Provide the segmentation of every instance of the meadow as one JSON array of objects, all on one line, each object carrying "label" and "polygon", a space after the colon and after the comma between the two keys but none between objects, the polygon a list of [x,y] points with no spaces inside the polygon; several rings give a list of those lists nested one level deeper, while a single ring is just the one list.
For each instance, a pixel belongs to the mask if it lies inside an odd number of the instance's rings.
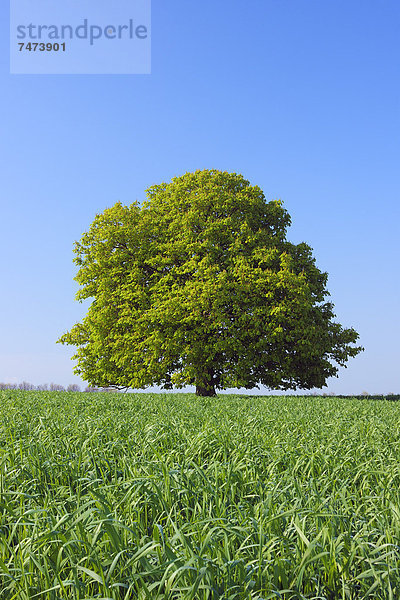
[{"label": "meadow", "polygon": [[331,599],[397,599],[400,595],[400,403],[380,400],[321,397],[281,397],[225,395],[207,399],[190,394],[145,394],[48,392],[4,390],[0,392],[0,599],[5,600],[81,600],[96,599],[154,600]]}]

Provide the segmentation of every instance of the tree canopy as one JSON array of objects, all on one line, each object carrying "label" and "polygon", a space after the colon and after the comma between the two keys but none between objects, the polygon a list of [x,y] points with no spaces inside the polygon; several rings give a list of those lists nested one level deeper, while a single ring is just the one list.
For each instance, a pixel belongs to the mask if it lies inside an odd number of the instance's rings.
[{"label": "tree canopy", "polygon": [[292,244],[285,237],[291,218],[278,199],[267,202],[261,189],[251,185],[242,175],[212,170],[189,173],[147,189],[147,201],[124,206],[119,203],[97,215],[89,229],[75,245],[75,262],[79,268],[75,279],[80,285],[77,300],[92,299],[87,315],[57,341],[77,346],[75,371],[93,386],[144,388],[153,385],[169,388],[195,384],[197,395],[214,395],[216,389],[265,386],[272,389],[323,388],[328,377],[337,375],[338,369],[363,349],[354,345],[359,336],[353,328],[344,328],[334,320],[333,304],[327,301],[327,274],[317,268],[311,249],[306,243]]}]

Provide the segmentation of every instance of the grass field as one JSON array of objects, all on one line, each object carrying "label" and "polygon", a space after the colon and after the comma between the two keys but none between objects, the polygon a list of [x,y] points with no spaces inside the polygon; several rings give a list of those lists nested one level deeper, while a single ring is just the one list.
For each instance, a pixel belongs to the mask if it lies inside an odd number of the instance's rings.
[{"label": "grass field", "polygon": [[1,600],[110,598],[176,600],[298,598],[354,599],[358,598],[395,599],[400,597],[400,402],[304,397],[257,397],[225,395],[209,399],[196,398],[193,394],[137,394],[28,392],[0,391],[0,596]]}]

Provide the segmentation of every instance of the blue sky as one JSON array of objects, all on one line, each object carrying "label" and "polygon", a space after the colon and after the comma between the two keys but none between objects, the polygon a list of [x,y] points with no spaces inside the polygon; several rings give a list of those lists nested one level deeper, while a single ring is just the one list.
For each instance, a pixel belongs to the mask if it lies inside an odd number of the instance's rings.
[{"label": "blue sky", "polygon": [[0,299],[0,382],[82,383],[72,372],[72,348],[54,344],[57,338],[84,315],[87,307],[76,302],[72,245],[87,230],[95,215],[120,200],[124,205],[145,198],[145,188],[195,169],[212,168],[242,173],[251,183],[261,186],[267,199],[281,198],[293,221],[287,237],[294,242],[306,241],[314,250],[319,268],[329,273],[328,286],[339,323],[357,329],[365,352],[349,362],[323,391],[343,394],[399,392],[399,286],[400,42],[400,4],[395,0],[247,0],[229,0],[193,2],[152,0],[152,75],[9,75],[9,12],[6,2],[0,5],[0,102],[1,126],[0,147],[1,203],[0,265],[2,288]]}]

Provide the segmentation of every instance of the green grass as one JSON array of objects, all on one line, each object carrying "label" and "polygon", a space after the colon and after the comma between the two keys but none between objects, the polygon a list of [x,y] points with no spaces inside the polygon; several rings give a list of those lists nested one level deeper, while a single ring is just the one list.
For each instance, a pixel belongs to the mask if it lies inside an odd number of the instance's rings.
[{"label": "green grass", "polygon": [[4,391],[0,393],[0,592],[1,600],[110,598],[176,600],[298,598],[354,599],[358,598],[395,599],[400,597],[400,404],[394,402],[329,398],[221,396],[203,400],[191,394],[96,394]]}]

